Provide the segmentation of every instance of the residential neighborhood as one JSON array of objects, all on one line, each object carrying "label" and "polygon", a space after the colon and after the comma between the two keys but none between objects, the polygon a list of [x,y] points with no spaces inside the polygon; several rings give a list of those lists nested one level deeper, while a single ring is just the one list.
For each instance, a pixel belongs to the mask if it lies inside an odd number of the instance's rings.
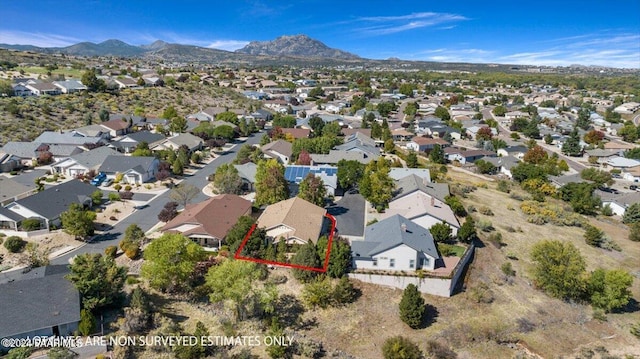
[{"label": "residential neighborhood", "polygon": [[[8,127],[0,135],[0,303],[0,338],[23,339],[34,336],[149,335],[176,333],[190,336],[206,327],[210,335],[260,333],[298,336],[298,346],[280,355],[261,347],[258,356],[229,356],[222,346],[189,356],[175,349],[93,347],[80,357],[152,357],[161,353],[178,357],[303,357],[370,358],[366,346],[381,345],[387,339],[360,327],[390,326],[388,330],[458,341],[468,357],[482,357],[473,338],[501,349],[504,342],[516,348],[506,357],[518,357],[530,343],[543,358],[553,351],[538,344],[551,339],[545,328],[573,331],[590,328],[582,337],[600,343],[608,332],[619,346],[631,347],[633,323],[640,323],[634,297],[638,298],[636,242],[640,239],[640,109],[637,80],[623,75],[585,75],[587,86],[572,74],[523,73],[519,68],[503,72],[433,71],[390,65],[369,68],[353,64],[293,67],[235,66],[221,62],[215,65],[145,58],[68,56],[55,58],[61,68],[48,75],[28,72],[37,63],[0,64],[0,77],[12,90],[0,102]],[[576,272],[560,286],[543,274],[555,271],[537,265],[542,261],[575,253]],[[400,314],[409,295],[423,300],[417,326]],[[500,339],[474,332],[457,314],[490,313],[490,319],[470,320],[481,331],[500,331]],[[357,331],[354,356],[341,343]],[[559,356],[575,357],[582,343],[574,343]],[[86,282],[98,277],[103,291],[86,290]],[[612,304],[603,298],[603,291],[618,293]],[[508,323],[509,330],[494,327],[493,320]],[[1,344],[0,355],[12,348]]]}]

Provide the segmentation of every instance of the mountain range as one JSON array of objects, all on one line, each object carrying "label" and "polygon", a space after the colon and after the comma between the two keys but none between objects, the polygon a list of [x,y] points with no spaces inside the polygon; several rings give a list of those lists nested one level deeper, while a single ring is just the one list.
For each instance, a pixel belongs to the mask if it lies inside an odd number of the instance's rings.
[{"label": "mountain range", "polygon": [[191,45],[173,44],[159,40],[147,45],[135,46],[116,39],[111,39],[100,43],[82,42],[66,47],[38,47],[30,45],[20,45],[0,44],[0,48],[47,53],[60,53],[70,55],[90,57],[95,56],[140,57],[162,57],[166,59],[174,59],[179,56],[182,61],[199,61],[204,62],[225,60],[226,59],[249,60],[253,57],[258,56],[277,57],[281,56],[302,58],[352,60],[360,59],[359,56],[337,49],[330,48],[323,43],[304,35],[295,35],[293,36],[282,36],[272,41],[266,41],[262,42],[254,41],[242,48],[233,52]]}]

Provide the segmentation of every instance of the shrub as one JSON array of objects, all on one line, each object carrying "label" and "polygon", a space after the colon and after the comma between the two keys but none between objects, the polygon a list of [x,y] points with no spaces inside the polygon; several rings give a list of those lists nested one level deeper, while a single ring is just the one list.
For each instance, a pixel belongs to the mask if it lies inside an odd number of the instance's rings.
[{"label": "shrub", "polygon": [[9,236],[4,242],[4,247],[11,253],[18,253],[22,251],[25,247],[27,243],[26,241],[25,241],[21,238],[17,236]]},{"label": "shrub", "polygon": [[133,197],[133,193],[130,191],[127,191],[120,193],[120,198],[123,200],[131,200]]},{"label": "shrub", "polygon": [[131,191],[132,187],[132,186],[127,184],[126,186],[125,184],[124,190],[127,191]]},{"label": "shrub", "polygon": [[80,315],[81,318],[79,324],[78,329],[81,335],[87,336],[93,333],[95,327],[96,321],[94,317],[88,309],[82,309]]},{"label": "shrub", "polygon": [[475,206],[473,205],[469,205],[467,209],[468,214],[469,213],[473,213],[478,211],[477,210]]},{"label": "shrub", "polygon": [[129,245],[128,243],[124,250],[126,256],[130,259],[135,259],[139,256],[140,252],[140,248],[138,244],[134,243],[130,243]]},{"label": "shrub", "polygon": [[423,354],[417,345],[408,339],[404,337],[400,336],[396,336],[388,339],[384,342],[382,349],[384,359],[419,359],[423,357]]},{"label": "shrub", "polygon": [[108,199],[112,202],[119,201],[120,199],[120,195],[118,193],[114,193],[112,192],[108,194]]},{"label": "shrub", "polygon": [[604,240],[604,232],[596,227],[591,225],[587,225],[585,229],[584,238],[586,243],[592,246],[597,247],[601,247]]},{"label": "shrub", "polygon": [[481,208],[480,206],[479,212],[484,215],[489,216],[494,216],[494,214],[492,210],[489,207],[483,206]]},{"label": "shrub", "polygon": [[105,255],[110,257],[115,258],[117,254],[117,249],[119,249],[115,246],[107,246],[104,251]]},{"label": "shrub", "polygon": [[640,322],[637,323],[632,325],[630,331],[630,333],[638,338],[640,338]]},{"label": "shrub", "polygon": [[494,293],[485,282],[481,282],[470,290],[470,298],[474,301],[478,303],[483,303],[488,304],[494,302]]},{"label": "shrub", "polygon": [[122,186],[118,183],[117,182],[114,186],[114,189],[119,192],[122,188]]},{"label": "shrub", "polygon": [[497,184],[497,190],[498,190],[505,193],[509,193],[510,191],[510,183],[505,180],[499,180]]},{"label": "shrub", "polygon": [[426,350],[427,354],[429,354],[431,359],[457,359],[457,354],[453,351],[446,345],[441,343],[434,340],[427,341]]},{"label": "shrub", "polygon": [[494,230],[494,228],[491,222],[487,220],[481,219],[477,221],[476,227],[482,231],[485,232],[490,232]]},{"label": "shrub", "polygon": [[322,278],[323,279],[318,278],[314,281],[305,285],[302,291],[302,299],[305,304],[310,307],[315,307],[326,308],[330,306],[332,301],[331,295],[332,291],[331,281],[326,277]]},{"label": "shrub", "polygon": [[634,223],[629,226],[629,240],[637,242],[640,241],[640,222],[638,223]]},{"label": "shrub", "polygon": [[510,262],[506,262],[501,265],[501,271],[507,276],[515,276],[516,271],[512,268],[512,264]]},{"label": "shrub", "polygon": [[495,233],[493,233],[488,236],[487,239],[489,242],[497,248],[501,248],[504,244],[502,237],[502,234],[499,232]]},{"label": "shrub", "polygon": [[33,218],[30,218],[23,220],[21,224],[22,225],[22,229],[26,231],[30,231],[39,230],[41,226],[41,223],[39,219]]}]

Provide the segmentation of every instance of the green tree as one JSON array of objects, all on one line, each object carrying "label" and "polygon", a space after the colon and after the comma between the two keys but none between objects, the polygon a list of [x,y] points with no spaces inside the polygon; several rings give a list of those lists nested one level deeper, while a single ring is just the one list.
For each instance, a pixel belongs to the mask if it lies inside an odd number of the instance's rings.
[{"label": "green tree", "polygon": [[[340,278],[347,273],[351,265],[352,259],[351,252],[351,248],[347,240],[341,237],[337,237],[333,239],[329,260],[329,264],[326,272],[329,277],[336,278]],[[321,262],[324,262],[326,256],[328,241],[327,237],[323,235],[316,244],[318,256]]]},{"label": "green tree", "polygon": [[[296,265],[308,267],[318,268],[322,267],[320,259],[318,256],[315,246],[310,240],[308,243],[301,246],[293,257],[291,262]],[[304,269],[299,269],[295,268],[293,272],[294,277],[300,281],[306,283],[312,280],[318,276],[318,272]]]},{"label": "green tree", "polygon": [[412,150],[410,150],[407,155],[406,159],[406,163],[407,167],[412,168],[418,168],[419,166],[418,158],[416,153]]},{"label": "green tree", "polygon": [[81,78],[81,81],[83,85],[87,86],[88,90],[94,92],[104,92],[106,89],[106,84],[103,79],[98,79],[97,76],[96,69],[92,68],[84,72]]},{"label": "green tree", "polygon": [[78,330],[82,336],[88,336],[94,333],[96,322],[95,318],[90,311],[86,309],[82,309],[80,313],[80,321],[78,325]]},{"label": "green tree", "polygon": [[365,165],[357,161],[353,160],[349,160],[341,159],[337,165],[337,177],[340,187],[346,190],[352,188],[357,185],[359,180],[362,178],[364,171]]},{"label": "green tree", "polygon": [[640,242],[640,222],[635,222],[637,223],[631,223],[629,226],[629,240],[637,242]]},{"label": "green tree", "polygon": [[627,158],[635,159],[640,160],[640,147],[636,147],[636,148],[628,150],[624,152],[624,156]]},{"label": "green tree", "polygon": [[106,307],[115,303],[120,300],[126,276],[127,269],[124,267],[117,266],[113,258],[99,254],[86,253],[88,254],[77,255],[69,267],[70,273],[66,276],[80,292],[83,308],[92,311]]},{"label": "green tree", "polygon": [[142,268],[142,276],[149,280],[149,284],[154,288],[164,292],[173,292],[188,289],[189,285],[188,281],[195,268],[197,262],[203,259],[205,255],[203,248],[189,239],[180,234],[166,233],[164,235],[152,241],[147,247],[144,252],[144,262]]},{"label": "green tree", "polygon": [[[281,345],[273,345],[267,346],[266,351],[269,356],[274,359],[281,358],[287,358],[290,356],[288,347]],[[269,328],[268,335],[273,338],[277,337],[280,338],[284,336],[284,330],[278,322],[277,318],[272,318],[272,322]]]},{"label": "green tree", "polygon": [[443,221],[444,222],[437,223],[431,226],[429,230],[435,242],[440,243],[446,242],[451,239],[452,229],[447,223]]},{"label": "green tree", "polygon": [[402,298],[399,307],[401,320],[415,330],[421,326],[426,310],[425,302],[417,287],[413,284],[410,284],[404,289]]},{"label": "green tree", "polygon": [[580,183],[572,182],[561,187],[559,192],[561,199],[570,203],[573,210],[577,213],[588,215],[596,214],[601,203],[601,201],[599,197],[593,194],[595,186],[589,183]]},{"label": "green tree", "polygon": [[452,118],[451,117],[447,108],[440,106],[438,106],[435,111],[434,114],[434,115],[444,121],[448,121]]},{"label": "green tree", "polygon": [[83,239],[94,234],[94,221],[96,218],[95,212],[85,210],[81,204],[77,203],[72,203],[67,211],[63,212],[60,216],[62,225],[65,232],[72,235],[77,239]]},{"label": "green tree", "polygon": [[219,166],[216,170],[213,183],[215,187],[217,193],[230,194],[242,194],[242,180],[237,169],[230,163],[226,163]]},{"label": "green tree", "polygon": [[256,194],[255,203],[259,206],[272,204],[289,198],[289,190],[288,183],[284,176],[284,167],[274,159],[259,161],[256,172]]},{"label": "green tree", "polygon": [[633,282],[633,276],[626,271],[619,269],[610,270],[598,269],[591,273],[589,280],[590,301],[593,306],[609,312],[619,309],[627,305],[632,296],[630,289]]},{"label": "green tree", "polygon": [[417,345],[410,340],[402,336],[397,336],[386,339],[383,345],[382,350],[384,359],[423,359],[423,354]]},{"label": "green tree", "polygon": [[335,121],[325,124],[322,130],[322,135],[331,137],[333,136],[337,136],[339,135],[341,131],[341,127],[338,122],[339,121]]},{"label": "green tree", "polygon": [[408,97],[413,97],[413,90],[415,89],[415,85],[413,84],[407,83],[403,83],[399,88],[399,93],[400,93]]},{"label": "green tree", "polygon": [[253,218],[249,216],[241,216],[233,227],[228,231],[225,241],[229,248],[232,253],[236,252],[244,238],[252,226],[256,222]]},{"label": "green tree", "polygon": [[230,141],[234,139],[236,135],[235,129],[230,126],[226,125],[220,125],[222,126],[217,126],[211,130],[211,137],[218,139],[224,139]]},{"label": "green tree", "polygon": [[638,129],[631,122],[627,122],[623,127],[617,130],[617,135],[622,137],[624,141],[628,142],[633,143],[639,139],[640,135]]},{"label": "green tree", "polygon": [[145,233],[137,224],[133,223],[126,228],[124,238],[123,240],[128,242],[141,244],[145,241],[146,237]]},{"label": "green tree", "polygon": [[324,207],[324,202],[326,195],[326,189],[322,180],[319,176],[315,176],[313,173],[309,173],[301,183],[300,183],[298,195],[297,196],[309,202],[321,207]]},{"label": "green tree", "polygon": [[395,145],[394,141],[390,138],[384,141],[384,151],[387,153],[394,153],[395,151]]},{"label": "green tree", "polygon": [[578,156],[582,155],[582,148],[580,145],[580,138],[577,129],[574,129],[567,140],[566,140],[562,147],[562,153],[571,156]]},{"label": "green tree", "polygon": [[174,201],[180,204],[184,207],[199,194],[200,194],[200,190],[196,187],[186,182],[184,182],[173,188],[169,194],[169,198]]},{"label": "green tree", "polygon": [[594,168],[590,167],[583,170],[580,174],[581,178],[587,180],[594,182],[598,187],[605,185],[610,186],[614,183],[611,173]]},{"label": "green tree", "polygon": [[578,250],[572,243],[555,240],[544,240],[534,245],[531,252],[531,258],[535,264],[533,269],[533,273],[535,284],[550,295],[562,299],[569,299],[578,300],[584,296],[586,288],[585,277],[585,262]]},{"label": "green tree", "polygon": [[327,308],[333,304],[332,295],[333,288],[330,279],[325,276],[321,277],[318,277],[304,285],[301,296],[305,305],[311,308],[319,307],[320,308]]},{"label": "green tree", "polygon": [[460,228],[457,233],[457,237],[459,241],[465,243],[469,243],[474,240],[477,236],[474,219],[470,216],[467,216],[464,222]]},{"label": "green tree", "polygon": [[187,131],[188,126],[186,118],[180,117],[175,117],[170,120],[169,127],[169,131],[173,133],[183,133]]},{"label": "green tree", "polygon": [[553,143],[553,136],[552,138],[551,134],[546,134],[544,137],[544,139],[545,143],[549,145]]},{"label": "green tree", "polygon": [[496,116],[502,117],[506,115],[507,110],[504,106],[498,105],[500,106],[496,106],[492,111],[492,113]]},{"label": "green tree", "polygon": [[601,246],[605,238],[604,237],[604,232],[599,229],[596,227],[591,225],[587,225],[585,229],[584,238],[586,243],[592,246],[599,247]]},{"label": "green tree", "polygon": [[276,114],[272,122],[272,126],[274,127],[289,128],[294,128],[296,125],[296,121],[295,117],[287,115]]},{"label": "green tree", "polygon": [[451,209],[456,215],[462,217],[467,215],[467,213],[462,203],[459,199],[459,198],[452,195],[450,195],[445,197],[445,202]]},{"label": "green tree", "polygon": [[495,173],[496,169],[497,169],[495,165],[494,165],[490,162],[483,160],[475,160],[474,164],[479,172],[483,174],[491,174]]},{"label": "green tree", "polygon": [[92,200],[92,203],[95,205],[99,205],[102,201],[103,195],[102,191],[98,190],[97,190],[93,192],[91,196]]},{"label": "green tree", "polygon": [[233,303],[237,320],[244,320],[250,316],[252,310],[251,306],[255,304],[260,296],[260,292],[256,289],[255,282],[265,277],[264,270],[256,263],[247,261],[227,259],[219,265],[211,267],[206,276],[206,285],[210,290],[209,299],[213,302],[229,301]]},{"label": "green tree", "polygon": [[393,195],[393,190],[395,189],[395,185],[393,181],[389,176],[390,169],[389,164],[385,159],[378,159],[378,160],[370,162],[365,168],[363,176],[359,183],[359,190],[363,197],[369,201],[378,212],[382,212],[386,208]]},{"label": "green tree", "polygon": [[623,223],[628,224],[636,223],[640,222],[640,202],[636,202],[627,208],[623,216]]},{"label": "green tree", "polygon": [[439,144],[435,144],[429,155],[430,160],[434,163],[441,164],[445,164],[446,162],[446,158],[444,152],[442,148]]},{"label": "green tree", "polygon": [[323,133],[323,129],[325,125],[325,122],[318,116],[312,116],[309,120],[309,125],[311,128],[315,136],[319,136]]}]

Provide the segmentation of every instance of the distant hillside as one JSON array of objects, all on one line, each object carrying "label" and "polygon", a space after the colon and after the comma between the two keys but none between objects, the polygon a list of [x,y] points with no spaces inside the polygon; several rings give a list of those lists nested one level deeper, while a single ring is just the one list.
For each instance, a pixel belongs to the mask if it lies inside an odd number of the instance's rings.
[{"label": "distant hillside", "polygon": [[241,53],[254,55],[275,56],[308,57],[313,58],[348,59],[350,60],[361,59],[356,55],[337,49],[330,48],[320,41],[313,39],[305,35],[297,35],[293,36],[281,36],[272,41],[267,41],[263,42],[253,41],[241,49],[235,51]]}]

